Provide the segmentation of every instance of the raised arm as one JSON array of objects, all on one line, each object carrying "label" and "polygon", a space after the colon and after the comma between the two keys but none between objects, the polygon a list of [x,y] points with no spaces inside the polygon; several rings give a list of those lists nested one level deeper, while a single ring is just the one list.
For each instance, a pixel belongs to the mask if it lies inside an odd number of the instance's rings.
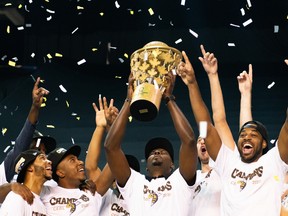
[{"label": "raised arm", "polygon": [[183,50],[182,54],[184,58],[184,62],[181,62],[178,67],[178,71],[177,72],[187,86],[188,88],[191,106],[196,121],[199,127],[200,121],[207,121],[207,136],[205,139],[206,146],[208,150],[209,154],[214,161],[215,161],[221,146],[221,141],[219,136],[211,121],[210,115],[208,110],[202,98],[195,75],[194,70],[190,61],[185,52]]},{"label": "raised arm", "polygon": [[286,114],[286,118],[284,123],[280,131],[278,138],[278,146],[281,159],[287,164],[288,164],[288,109],[287,107]]},{"label": "raised arm", "polygon": [[38,77],[34,85],[32,92],[32,104],[26,121],[21,131],[15,141],[15,144],[13,149],[9,152],[4,160],[5,173],[6,175],[7,182],[10,182],[14,175],[14,166],[13,168],[15,158],[23,151],[27,150],[30,146],[38,119],[39,113],[43,99],[44,96],[49,94],[49,91],[42,87],[39,87],[40,81],[40,77]]},{"label": "raised arm", "polygon": [[121,144],[124,137],[128,121],[130,114],[130,104],[133,92],[133,83],[132,74],[130,74],[128,84],[127,97],[117,117],[111,127],[106,137],[104,146],[105,148],[106,158],[110,168],[113,174],[116,179],[119,186],[123,187],[126,183],[131,174],[131,171],[128,163],[124,153],[121,148]]},{"label": "raised arm", "polygon": [[240,104],[240,108],[239,127],[239,131],[242,126],[245,123],[249,121],[253,120],[252,115],[252,105],[251,107],[252,101],[252,89],[253,77],[253,73],[252,64],[249,64],[249,68],[248,75],[246,71],[244,71],[237,76],[239,90],[241,95]]},{"label": "raised arm", "polygon": [[232,133],[226,119],[226,115],[225,108],[222,91],[218,75],[218,63],[217,59],[214,55],[213,53],[206,52],[204,47],[202,44],[200,47],[203,56],[198,59],[201,61],[202,65],[208,76],[210,85],[211,97],[212,110],[213,114],[213,119],[215,127],[223,143],[224,144],[232,150],[234,150],[235,146],[235,144]]},{"label": "raised arm", "polygon": [[101,146],[105,131],[108,127],[108,123],[112,124],[114,117],[115,119],[114,115],[117,116],[118,112],[117,108],[113,106],[114,99],[110,100],[109,106],[108,108],[106,97],[103,97],[103,102],[101,97],[100,96],[98,100],[99,102],[99,110],[95,103],[92,104],[96,114],[95,123],[96,121],[96,127],[94,131],[88,148],[88,152],[86,156],[85,162],[85,166],[88,178],[93,180],[94,182],[100,176],[101,172],[101,171],[98,166],[99,158],[100,160],[101,150]]},{"label": "raised arm", "polygon": [[[179,154],[179,170],[181,174],[186,181],[188,185],[194,184],[195,180],[195,176],[197,168],[197,157],[198,159],[197,152],[196,139],[192,128],[190,124],[174,100],[168,100],[167,107],[169,111],[176,131],[180,139],[181,143]],[[171,73],[169,73],[167,80],[169,84],[163,95],[164,100],[167,101],[165,98],[171,98],[172,93],[176,77]]]}]

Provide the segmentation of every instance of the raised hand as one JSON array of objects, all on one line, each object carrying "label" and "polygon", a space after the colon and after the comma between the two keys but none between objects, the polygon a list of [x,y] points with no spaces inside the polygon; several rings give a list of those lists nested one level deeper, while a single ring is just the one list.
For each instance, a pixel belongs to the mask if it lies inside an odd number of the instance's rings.
[{"label": "raised hand", "polygon": [[33,105],[39,108],[40,108],[43,101],[43,98],[44,96],[49,94],[49,91],[42,87],[39,88],[40,78],[41,77],[38,77],[34,85],[32,93]]},{"label": "raised hand", "polygon": [[242,72],[237,76],[238,84],[239,89],[240,93],[251,92],[252,90],[253,77],[253,73],[252,64],[249,64],[249,69],[248,74],[245,70]]},{"label": "raised hand", "polygon": [[205,49],[203,45],[200,45],[200,47],[203,57],[200,57],[198,58],[201,62],[204,69],[207,73],[208,75],[212,74],[216,74],[218,70],[218,63],[217,59],[214,55],[213,53],[207,52],[206,53]]},{"label": "raised hand", "polygon": [[196,81],[195,74],[193,67],[188,57],[184,51],[182,51],[182,55],[184,59],[184,61],[181,61],[178,66],[177,71],[177,73],[182,79],[185,84],[188,85]]}]

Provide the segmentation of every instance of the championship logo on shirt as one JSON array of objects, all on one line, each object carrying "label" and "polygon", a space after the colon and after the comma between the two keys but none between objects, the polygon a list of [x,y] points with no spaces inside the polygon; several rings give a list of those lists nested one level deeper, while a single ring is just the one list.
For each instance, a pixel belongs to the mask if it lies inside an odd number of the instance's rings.
[{"label": "championship logo on shirt", "polygon": [[143,194],[144,192],[144,199],[148,201],[151,200],[151,206],[152,206],[158,201],[160,196],[165,197],[165,196],[169,196],[169,192],[172,188],[170,181],[167,181],[166,185],[159,186],[156,193],[154,190],[149,189],[147,185],[144,185]]}]

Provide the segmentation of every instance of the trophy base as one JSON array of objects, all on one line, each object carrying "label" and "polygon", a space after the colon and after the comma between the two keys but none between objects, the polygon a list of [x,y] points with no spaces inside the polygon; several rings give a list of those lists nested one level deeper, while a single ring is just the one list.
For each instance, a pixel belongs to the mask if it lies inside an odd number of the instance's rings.
[{"label": "trophy base", "polygon": [[139,121],[151,121],[156,118],[160,106],[162,95],[161,91],[158,88],[157,90],[153,84],[146,83],[142,83],[144,84],[138,85],[134,91],[130,107],[130,112],[133,118],[134,118]]}]

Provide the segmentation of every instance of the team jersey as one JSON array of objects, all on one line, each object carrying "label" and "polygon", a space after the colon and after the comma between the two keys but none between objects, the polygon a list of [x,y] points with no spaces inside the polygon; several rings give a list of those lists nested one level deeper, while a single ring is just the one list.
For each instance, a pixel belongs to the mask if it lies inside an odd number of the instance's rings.
[{"label": "team jersey", "polygon": [[279,216],[280,214],[281,197],[283,186],[284,175],[286,172],[288,166],[280,158],[278,147],[277,145],[262,156],[256,162],[250,163],[245,163],[223,144],[220,149],[216,160],[216,164],[222,184],[221,203],[221,216],[236,216],[259,215]]},{"label": "team jersey", "polygon": [[158,178],[148,181],[145,176],[131,169],[131,174],[129,178],[124,187],[119,187],[120,192],[123,196],[125,201],[126,201],[129,213],[134,216],[139,216],[143,215],[156,216],[163,215],[168,216],[172,216],[179,215],[184,216],[189,215],[189,205],[191,205],[192,196],[193,196],[194,187],[188,185],[180,173],[178,168],[166,179],[163,177]]},{"label": "team jersey", "polygon": [[44,205],[40,199],[40,196],[34,193],[33,192],[34,197],[33,204],[29,204],[19,195],[12,191],[10,192],[9,192],[5,200],[4,201],[0,210],[0,215],[3,216],[35,216],[33,215],[42,216],[46,216],[46,209]]},{"label": "team jersey", "polygon": [[52,216],[74,215],[81,216],[81,215],[86,216],[98,216],[101,204],[102,199],[100,195],[96,192],[93,196],[90,191],[86,192],[79,189],[68,189],[58,186],[54,187],[44,186],[40,195],[43,202],[45,206],[47,211],[47,215]]},{"label": "team jersey", "polygon": [[203,216],[207,215],[212,216],[220,216],[220,206],[221,186],[220,177],[214,169],[212,169],[208,172],[202,173],[201,170],[197,170],[196,184],[195,193],[193,197],[193,199],[191,203],[191,216]]},{"label": "team jersey", "polygon": [[119,198],[115,193],[114,193],[112,189],[109,189],[105,194],[103,197],[102,204],[100,210],[100,216],[128,216],[130,215],[128,211],[127,205],[123,198],[121,194]]}]

